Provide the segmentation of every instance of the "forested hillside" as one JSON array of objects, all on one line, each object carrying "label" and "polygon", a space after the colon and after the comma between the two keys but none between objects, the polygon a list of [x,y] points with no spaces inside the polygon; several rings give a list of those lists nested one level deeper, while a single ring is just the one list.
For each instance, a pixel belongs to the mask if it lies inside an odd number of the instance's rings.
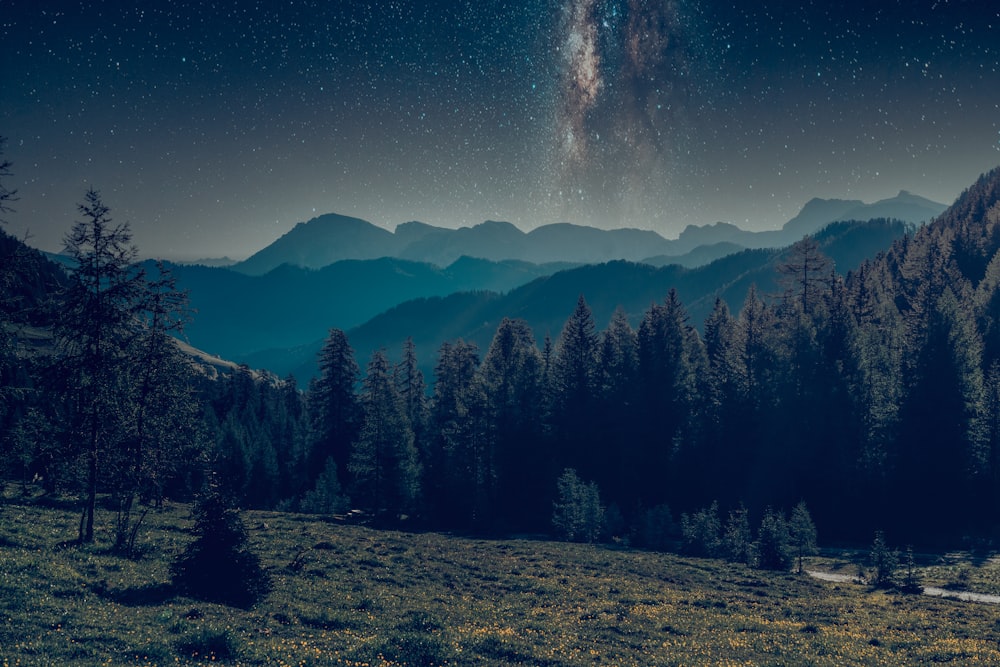
[{"label": "forested hillside", "polygon": [[[602,331],[589,301],[585,269],[557,274],[572,312],[549,337],[532,330],[515,307],[498,323],[487,346],[449,339],[437,349],[430,378],[421,372],[415,344],[374,352],[360,369],[347,334],[333,328],[320,352],[320,376],[307,387],[244,368],[217,376],[182,355],[168,337],[183,325],[188,307],[164,267],[148,276],[135,263],[127,226],[112,226],[100,193],[89,191],[67,242],[78,267],[42,312],[53,324],[51,354],[30,356],[7,334],[4,346],[3,466],[8,479],[41,479],[49,492],[81,495],[80,539],[92,536],[96,496],[109,493],[118,545],[127,550],[137,525],[137,503],[190,495],[214,474],[241,506],[329,513],[360,509],[371,521],[488,533],[549,530],[555,499],[565,504],[568,493],[596,507],[606,534],[641,539],[651,521],[672,535],[682,520],[715,502],[715,513],[741,510],[756,518],[806,502],[826,538],[867,540],[875,528],[917,544],[994,537],[1000,481],[1000,169],[978,180],[942,217],[895,242],[889,251],[841,277],[815,238],[807,237],[767,264],[769,290],[749,283],[737,308],[718,298],[702,322],[694,320],[676,289],[667,289],[642,311],[637,326],[619,309]],[[6,333],[29,318],[7,315]],[[517,304],[518,291],[501,303]]]}]

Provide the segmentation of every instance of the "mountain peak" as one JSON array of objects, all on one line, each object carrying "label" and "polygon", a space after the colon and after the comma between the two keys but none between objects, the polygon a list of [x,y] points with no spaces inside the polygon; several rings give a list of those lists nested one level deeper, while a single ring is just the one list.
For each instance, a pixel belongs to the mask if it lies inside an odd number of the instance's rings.
[{"label": "mountain peak", "polygon": [[320,268],[342,259],[371,259],[395,254],[393,233],[362,219],[333,213],[328,213],[297,224],[273,243],[245,260],[233,266],[234,270],[253,275],[261,275],[285,263],[310,268]]}]

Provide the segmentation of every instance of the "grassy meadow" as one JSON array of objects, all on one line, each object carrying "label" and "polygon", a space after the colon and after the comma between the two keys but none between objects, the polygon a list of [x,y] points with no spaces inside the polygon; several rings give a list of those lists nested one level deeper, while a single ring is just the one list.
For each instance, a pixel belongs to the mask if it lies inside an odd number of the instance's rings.
[{"label": "grassy meadow", "polygon": [[[253,545],[272,575],[275,587],[266,599],[250,610],[232,608],[176,596],[169,584],[168,563],[188,544],[189,507],[176,505],[148,514],[141,559],[133,561],[108,554],[111,512],[99,515],[103,529],[94,546],[65,546],[76,534],[78,516],[73,505],[26,496],[12,485],[0,507],[0,665],[335,665],[370,666],[409,665],[803,665],[1000,664],[1000,607],[879,591],[861,585],[821,582],[804,575],[762,572],[727,563],[609,547],[522,539],[493,541],[434,534],[385,531],[327,522],[308,516],[262,512],[243,513]],[[972,561],[955,555],[925,568],[937,584],[996,587],[998,566],[990,560]],[[823,557],[815,562],[824,569],[849,571],[853,564]]]}]

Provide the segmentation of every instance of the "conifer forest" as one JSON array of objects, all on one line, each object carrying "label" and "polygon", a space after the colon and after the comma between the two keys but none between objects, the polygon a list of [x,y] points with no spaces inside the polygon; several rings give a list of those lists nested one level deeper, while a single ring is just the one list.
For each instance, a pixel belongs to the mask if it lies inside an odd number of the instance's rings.
[{"label": "conifer forest", "polygon": [[[0,433],[3,473],[9,484],[40,483],[46,492],[79,497],[79,541],[93,540],[95,522],[112,526],[118,549],[133,546],[145,509],[168,499],[191,499],[211,481],[238,507],[350,516],[374,525],[492,535],[552,532],[574,540],[628,539],[632,544],[657,546],[657,532],[680,536],[683,524],[706,512],[747,513],[756,525],[769,511],[787,516],[803,502],[827,541],[866,542],[875,530],[885,530],[894,542],[939,545],[995,539],[1000,522],[1000,170],[974,182],[944,214],[901,238],[888,250],[843,276],[807,235],[776,262],[777,294],[750,289],[734,308],[719,298],[706,321],[693,322],[674,290],[640,314],[619,311],[607,322],[595,322],[584,293],[558,335],[539,340],[524,320],[504,318],[486,350],[458,339],[440,345],[430,378],[421,371],[413,344],[358,360],[345,332],[331,328],[319,357],[319,374],[305,385],[244,366],[212,367],[175,344],[192,314],[166,268],[153,277],[141,270],[127,224],[115,223],[109,204],[96,189],[86,192],[65,242],[72,269],[58,266],[4,233]],[[4,189],[6,212],[16,199]]]}]

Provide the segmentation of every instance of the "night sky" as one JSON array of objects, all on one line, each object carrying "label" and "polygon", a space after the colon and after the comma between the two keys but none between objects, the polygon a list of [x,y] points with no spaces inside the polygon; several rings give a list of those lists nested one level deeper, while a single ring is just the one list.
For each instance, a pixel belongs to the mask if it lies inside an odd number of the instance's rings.
[{"label": "night sky", "polygon": [[130,222],[141,254],[186,259],[226,255],[239,259],[268,244],[297,223],[328,211],[354,215],[388,228],[412,219],[452,228],[498,218],[527,229],[553,222],[648,228],[674,238],[686,225],[727,220],[749,229],[778,228],[814,196],[878,200],[904,189],[948,204],[981,173],[1000,164],[1000,7],[987,0],[742,2],[716,0],[360,1],[71,2],[3,0],[0,4],[0,126],[20,196],[6,228],[44,249],[58,250],[88,186],[100,189],[116,220]]}]

